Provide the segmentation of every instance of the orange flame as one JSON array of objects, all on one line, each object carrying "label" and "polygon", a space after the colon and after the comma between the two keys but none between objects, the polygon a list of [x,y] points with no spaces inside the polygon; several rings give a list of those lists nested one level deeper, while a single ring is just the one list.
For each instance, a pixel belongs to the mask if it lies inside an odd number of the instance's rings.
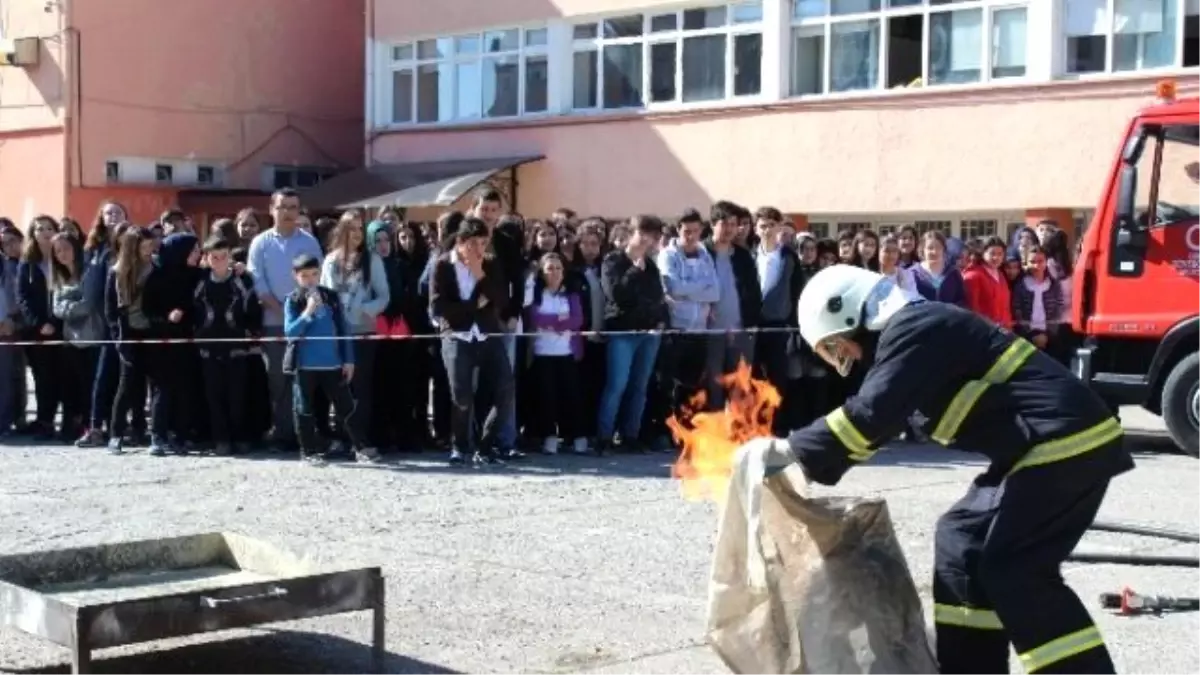
[{"label": "orange flame", "polygon": [[780,394],[769,383],[752,378],[750,368],[743,360],[733,372],[720,378],[719,382],[728,395],[724,410],[713,412],[696,412],[704,407],[706,398],[703,392],[696,394],[688,407],[666,421],[673,436],[682,447],[681,455],[672,468],[672,476],[680,480],[684,498],[695,501],[707,498],[719,503],[724,500],[737,448],[745,442],[772,434],[772,419],[781,402]]}]

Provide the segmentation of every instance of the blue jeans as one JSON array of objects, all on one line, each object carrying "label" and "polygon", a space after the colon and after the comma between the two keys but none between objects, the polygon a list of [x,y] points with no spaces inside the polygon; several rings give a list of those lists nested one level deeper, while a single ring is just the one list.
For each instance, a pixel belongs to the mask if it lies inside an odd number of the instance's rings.
[{"label": "blue jeans", "polygon": [[111,418],[115,393],[120,373],[120,362],[115,345],[111,344],[100,345],[97,364],[94,375],[91,396],[91,408],[88,428],[92,431],[101,431]]},{"label": "blue jeans", "polygon": [[607,346],[606,380],[600,402],[597,423],[597,437],[607,440],[613,437],[618,411],[622,413],[620,429],[622,438],[632,441],[638,438],[646,400],[648,384],[653,371],[660,342],[660,335],[643,334],[639,335],[622,335],[610,337]]}]

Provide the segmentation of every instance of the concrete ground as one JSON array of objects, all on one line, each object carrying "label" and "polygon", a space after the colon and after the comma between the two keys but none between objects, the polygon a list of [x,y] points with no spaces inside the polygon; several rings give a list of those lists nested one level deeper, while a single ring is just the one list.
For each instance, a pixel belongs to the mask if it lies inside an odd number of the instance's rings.
[{"label": "concrete ground", "polygon": [[[448,470],[432,455],[379,467],[333,465],[319,470],[274,456],[243,458],[108,456],[104,451],[46,447],[0,447],[0,551],[8,553],[220,530],[236,531],[345,565],[381,565],[388,580],[388,669],[394,672],[590,672],[705,673],[726,671],[704,642],[706,580],[716,516],[713,506],[684,502],[668,476],[668,456],[536,458],[527,466],[493,470]],[[367,666],[370,616],[361,613],[98,652],[96,669],[109,672],[362,672]],[[1199,672],[1196,614],[1129,618],[1107,615],[1095,607],[1098,594],[1128,586],[1149,594],[1196,595],[1197,569],[1071,565],[1064,575],[1094,612],[1122,673]],[[932,526],[937,515],[958,497],[981,465],[973,456],[937,449],[901,445],[851,473],[833,493],[885,496],[918,586],[928,606]],[[1199,501],[1197,460],[1173,454],[1157,420],[1133,412],[1126,416],[1139,468],[1115,481],[1103,509],[1102,518],[1196,531]],[[67,651],[0,627],[0,671],[57,672],[65,670]],[[1195,547],[1126,536],[1088,534],[1081,550],[1195,553]]]}]

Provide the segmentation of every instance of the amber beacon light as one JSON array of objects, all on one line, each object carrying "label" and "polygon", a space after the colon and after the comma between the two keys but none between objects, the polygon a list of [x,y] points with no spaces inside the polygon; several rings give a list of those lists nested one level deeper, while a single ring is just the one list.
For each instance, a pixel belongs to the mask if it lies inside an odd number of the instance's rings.
[{"label": "amber beacon light", "polygon": [[1172,102],[1176,99],[1177,85],[1176,81],[1167,79],[1169,80],[1162,80],[1157,82],[1155,90],[1157,99],[1161,102],[1167,103]]}]

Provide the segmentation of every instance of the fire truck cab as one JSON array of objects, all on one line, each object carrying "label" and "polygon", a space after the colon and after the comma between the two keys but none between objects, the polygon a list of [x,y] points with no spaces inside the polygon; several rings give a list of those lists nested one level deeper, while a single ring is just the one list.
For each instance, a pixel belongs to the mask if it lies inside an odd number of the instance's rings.
[{"label": "fire truck cab", "polygon": [[1174,443],[1184,452],[1197,456],[1200,416],[1200,282],[1197,259],[1200,252],[1200,98],[1175,99],[1175,82],[1158,84],[1159,103],[1141,111],[1131,121],[1090,227],[1083,237],[1072,283],[1072,327],[1083,339],[1073,361],[1074,372],[1113,405],[1138,405],[1162,417]]}]

